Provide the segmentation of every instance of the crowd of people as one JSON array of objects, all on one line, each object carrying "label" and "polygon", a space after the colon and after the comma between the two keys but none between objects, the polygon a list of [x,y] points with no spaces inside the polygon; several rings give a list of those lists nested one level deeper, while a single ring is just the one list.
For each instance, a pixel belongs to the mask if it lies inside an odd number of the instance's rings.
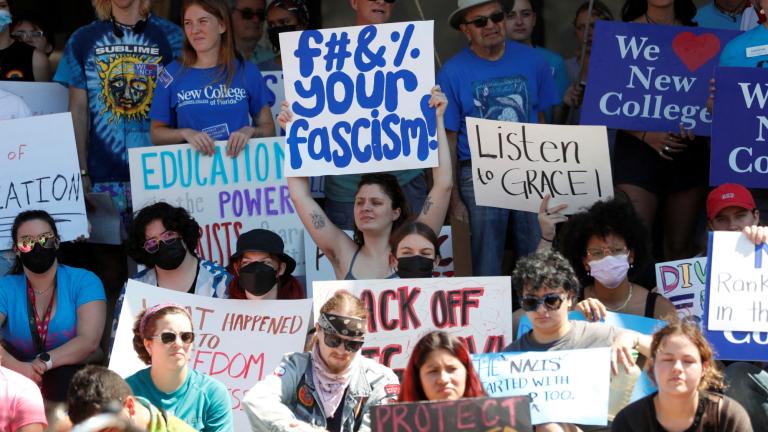
[{"label": "crowd of people", "polygon": [[[311,28],[309,0],[183,0],[179,25],[151,12],[150,0],[92,0],[96,20],[71,34],[56,65],[50,61],[56,42],[38,15],[22,10],[19,0],[0,0],[0,80],[55,81],[67,87],[84,190],[109,194],[128,233],[123,246],[61,241],[55,219],[44,210],[30,209],[17,214],[10,229],[12,249],[0,261],[0,431],[87,430],[234,431],[231,397],[225,385],[189,366],[197,331],[188,310],[174,302],[151,305],[132,320],[134,352],[147,367],[125,378],[104,367],[113,346],[128,278],[169,290],[214,298],[258,301],[306,299],[308,290],[293,273],[297,265],[278,234],[261,228],[239,233],[235,251],[224,264],[198,256],[201,227],[187,209],[162,202],[132,209],[127,149],[185,143],[207,157],[216,151],[216,141],[224,141],[226,156],[238,157],[249,139],[279,135],[293,119],[288,101],[275,101],[260,72],[281,69],[280,33]],[[740,231],[757,245],[768,240],[768,230],[760,225],[759,207],[766,195],[729,182],[709,190],[709,140],[681,127],[676,131],[609,130],[615,197],[566,216],[567,205],[552,205],[545,195],[537,213],[480,206],[476,203],[466,117],[530,123],[578,124],[588,72],[595,21],[614,19],[610,8],[598,0],[574,4],[573,31],[580,48],[568,59],[540,45],[534,32],[544,16],[537,0],[459,0],[447,23],[436,22],[435,33],[460,31],[468,44],[440,67],[428,101],[435,117],[439,164],[428,172],[422,169],[325,177],[324,200],[313,198],[308,177],[287,178],[291,202],[305,229],[331,264],[337,280],[433,277],[441,258],[438,235],[447,220],[469,223],[472,276],[511,275],[513,328],[526,316],[532,327],[504,349],[510,353],[610,347],[612,374],[643,365],[658,390],[624,407],[603,431],[768,431],[768,374],[761,364],[717,361],[697,322],[678,318],[675,306],[657,291],[653,265],[660,262],[706,255],[705,231]],[[242,403],[253,431],[370,431],[372,407],[379,404],[461,399],[487,396],[464,341],[446,331],[432,330],[415,343],[402,376],[362,354],[370,312],[358,297],[339,290],[318,309],[305,352],[286,353],[273,373],[253,384]],[[750,54],[749,47],[768,46],[767,0],[715,0],[697,9],[692,0],[626,0],[619,15],[622,21],[654,25],[699,26],[745,31],[722,48],[719,65],[761,68],[767,64],[768,50]],[[349,0],[357,25],[385,24],[400,3],[393,0]],[[653,336],[601,323],[609,311],[667,321]],[[23,100],[0,88],[0,121],[31,114]],[[595,426],[549,423],[536,425],[536,431],[601,430]],[[569,311],[580,311],[588,321],[569,320]],[[282,108],[275,124],[270,107],[277,102]],[[714,82],[708,105],[718,109]],[[130,262],[144,268],[129,275]],[[201,88],[219,89],[213,96]]]}]

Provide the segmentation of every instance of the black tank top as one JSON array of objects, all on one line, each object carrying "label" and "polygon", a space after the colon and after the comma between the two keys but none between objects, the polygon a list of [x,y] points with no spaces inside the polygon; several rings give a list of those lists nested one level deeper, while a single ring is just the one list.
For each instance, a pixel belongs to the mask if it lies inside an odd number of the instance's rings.
[{"label": "black tank top", "polygon": [[13,81],[34,81],[33,64],[33,59],[34,47],[28,45],[22,42],[14,41],[10,46],[0,51],[0,80]]}]

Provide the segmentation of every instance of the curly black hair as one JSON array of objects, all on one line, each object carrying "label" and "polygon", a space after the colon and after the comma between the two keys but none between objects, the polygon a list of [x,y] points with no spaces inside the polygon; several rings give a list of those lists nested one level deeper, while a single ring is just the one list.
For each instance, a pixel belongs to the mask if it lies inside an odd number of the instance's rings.
[{"label": "curly black hair", "polygon": [[150,267],[154,266],[151,255],[144,250],[145,236],[145,229],[153,220],[161,220],[165,228],[176,232],[180,234],[189,253],[196,257],[196,248],[201,234],[201,230],[199,225],[184,208],[172,206],[165,202],[157,202],[141,209],[134,215],[134,219],[129,228],[128,238],[125,243],[128,255],[138,263]]},{"label": "curly black hair", "polygon": [[100,413],[112,403],[117,402],[121,408],[128,396],[133,396],[132,388],[118,374],[102,366],[88,365],[73,375],[68,389],[67,396],[68,409],[70,420],[75,424],[80,423],[95,415]]},{"label": "curly black hair", "polygon": [[[697,12],[696,6],[692,0],[674,0],[674,8],[675,18],[679,20],[686,26],[698,26],[693,20]],[[636,20],[647,13],[648,5],[647,0],[626,0],[622,8],[622,21],[629,22]]]},{"label": "curly black hair", "polygon": [[522,297],[525,287],[534,290],[544,287],[555,289],[561,287],[570,295],[578,296],[580,289],[579,281],[567,259],[557,251],[549,249],[532,254],[519,259],[512,274],[512,282],[519,297]]},{"label": "curly black hair", "polygon": [[[392,203],[391,208],[394,210],[400,208],[400,216],[393,223],[391,232],[395,232],[410,216],[410,210],[404,194],[395,176],[387,173],[373,173],[369,174],[364,174],[358,184],[356,195],[363,186],[368,185],[378,185],[387,196],[391,199]],[[363,233],[354,225],[354,235],[353,239],[358,246],[362,246],[364,243]]]},{"label": "curly black hair", "polygon": [[585,211],[572,215],[568,222],[564,224],[560,247],[560,251],[567,257],[581,282],[585,286],[591,285],[594,280],[587,272],[583,263],[586,253],[587,244],[593,236],[604,238],[610,235],[622,238],[625,242],[628,249],[634,253],[634,260],[633,267],[628,271],[630,279],[644,270],[644,266],[652,262],[650,251],[650,240],[646,229],[636,212],[631,202],[624,198],[617,197],[607,201],[598,201]]}]

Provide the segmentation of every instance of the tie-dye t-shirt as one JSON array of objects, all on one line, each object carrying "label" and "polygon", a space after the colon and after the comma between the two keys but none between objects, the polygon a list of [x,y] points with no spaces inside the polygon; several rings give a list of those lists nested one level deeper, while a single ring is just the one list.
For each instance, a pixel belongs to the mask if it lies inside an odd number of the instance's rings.
[{"label": "tie-dye t-shirt", "polygon": [[87,90],[90,119],[90,131],[88,149],[88,171],[93,182],[128,181],[129,177],[127,149],[151,145],[149,135],[150,120],[148,116],[160,67],[168,64],[180,53],[183,36],[181,29],[173,23],[153,15],[149,17],[143,29],[121,26],[122,38],[116,35],[111,21],[96,21],[77,30],[68,41],[54,80],[67,86]]}]

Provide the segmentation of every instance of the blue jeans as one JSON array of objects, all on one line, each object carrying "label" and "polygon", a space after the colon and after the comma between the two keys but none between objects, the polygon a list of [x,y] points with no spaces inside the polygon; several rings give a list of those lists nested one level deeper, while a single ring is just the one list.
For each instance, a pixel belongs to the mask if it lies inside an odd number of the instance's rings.
[{"label": "blue jeans", "polygon": [[514,236],[514,245],[518,256],[525,256],[535,251],[540,240],[541,233],[536,213],[510,210],[476,205],[473,184],[473,172],[470,165],[462,165],[459,172],[459,190],[461,198],[469,212],[470,224],[471,247],[473,270],[474,276],[498,276],[502,274],[502,261],[505,248],[506,234],[509,217],[512,217]]},{"label": "blue jeans", "polygon": [[[354,202],[341,202],[326,198],[324,210],[329,220],[342,230],[354,230]],[[418,215],[421,211],[428,192],[427,189],[426,176],[423,172],[401,187],[409,207],[411,216]]]},{"label": "blue jeans", "polygon": [[727,385],[724,394],[739,402],[746,410],[750,418],[752,425],[754,431],[768,431],[768,372],[752,364],[744,362],[737,362],[731,364],[725,368],[724,373]]}]

